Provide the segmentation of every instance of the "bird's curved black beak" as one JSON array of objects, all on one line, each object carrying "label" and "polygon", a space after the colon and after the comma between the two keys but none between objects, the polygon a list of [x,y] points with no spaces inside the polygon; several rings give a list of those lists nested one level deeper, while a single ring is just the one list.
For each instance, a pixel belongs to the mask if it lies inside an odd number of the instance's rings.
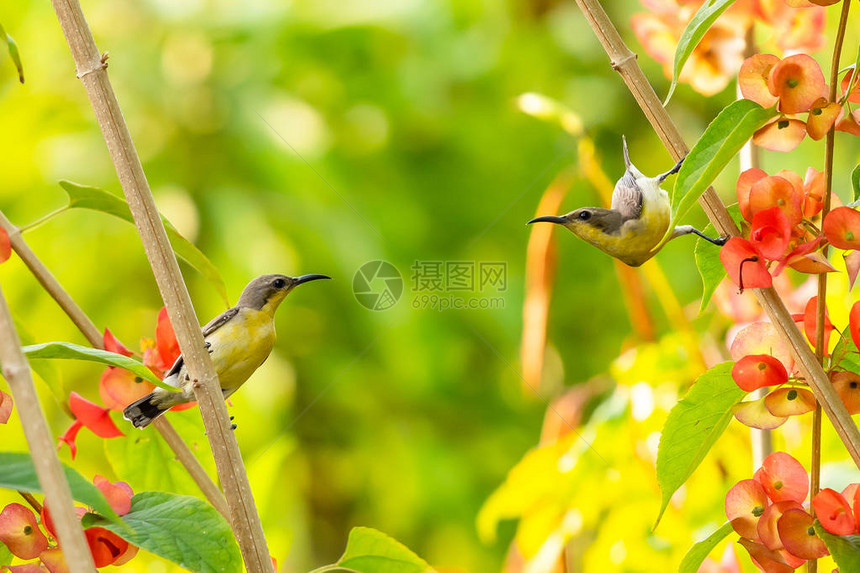
[{"label": "bird's curved black beak", "polygon": [[564,216],[541,216],[533,219],[527,222],[527,224],[530,224],[538,222],[548,222],[563,225],[570,221]]},{"label": "bird's curved black beak", "polygon": [[297,286],[304,283],[316,280],[323,279],[331,279],[331,277],[325,275],[319,274],[309,274],[292,278],[292,286]]}]

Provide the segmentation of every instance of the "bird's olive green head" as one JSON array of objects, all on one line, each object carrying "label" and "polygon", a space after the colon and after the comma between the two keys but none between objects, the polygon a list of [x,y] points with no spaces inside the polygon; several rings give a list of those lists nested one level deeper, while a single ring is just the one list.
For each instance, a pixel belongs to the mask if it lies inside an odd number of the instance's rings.
[{"label": "bird's olive green head", "polygon": [[331,279],[327,276],[318,274],[312,274],[295,277],[279,274],[267,274],[256,278],[247,285],[240,296],[237,306],[260,310],[269,309],[272,313],[292,289],[301,284],[320,279]]},{"label": "bird's olive green head", "polygon": [[584,207],[561,216],[548,216],[538,217],[529,221],[528,224],[539,222],[548,222],[562,225],[587,242],[594,244],[607,235],[617,235],[620,231],[622,219],[619,213],[613,210],[593,207]]}]

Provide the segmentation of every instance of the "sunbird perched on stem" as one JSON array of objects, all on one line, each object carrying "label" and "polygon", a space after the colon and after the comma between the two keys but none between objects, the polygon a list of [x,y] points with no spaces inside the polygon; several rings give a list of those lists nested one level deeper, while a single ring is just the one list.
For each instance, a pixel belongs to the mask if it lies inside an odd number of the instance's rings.
[{"label": "sunbird perched on stem", "polygon": [[[324,275],[312,274],[295,277],[277,274],[268,274],[256,278],[246,286],[236,305],[209,322],[203,329],[203,335],[225,399],[235,392],[268,357],[272,350],[276,339],[274,320],[275,311],[292,289],[301,284],[315,280],[331,278]],[[160,388],[127,406],[123,411],[124,417],[136,427],[143,428],[173,406],[195,400],[194,390],[181,355],[164,377],[164,383],[182,389],[175,393]]]},{"label": "sunbird perched on stem", "polygon": [[[608,254],[633,267],[639,266],[656,254],[660,248],[655,249],[665,235],[671,220],[671,206],[667,192],[659,187],[668,176],[680,171],[683,159],[667,172],[652,178],[644,175],[630,162],[626,139],[623,138],[623,152],[626,169],[625,173],[617,182],[612,195],[611,208],[584,207],[561,216],[543,216],[532,219],[527,223],[548,222],[563,225],[577,236]],[[711,238],[689,225],[675,227],[669,239],[688,234],[695,234],[721,247],[727,241],[727,237]]]}]

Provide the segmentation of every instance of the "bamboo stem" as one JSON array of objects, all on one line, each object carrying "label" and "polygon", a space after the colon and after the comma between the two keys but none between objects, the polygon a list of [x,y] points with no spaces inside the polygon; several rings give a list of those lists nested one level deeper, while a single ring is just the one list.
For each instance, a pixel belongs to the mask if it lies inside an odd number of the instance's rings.
[{"label": "bamboo stem", "polygon": [[204,345],[203,336],[177,262],[157,210],[138,155],[106,71],[106,56],[100,55],[83,14],[78,0],[51,0],[76,65],[77,73],[88,95],[129,206],[184,357],[207,432],[231,517],[231,523],[248,571],[272,573],[273,567],[248,479],[215,371]]},{"label": "bamboo stem", "polygon": [[[674,123],[636,62],[636,55],[625,44],[598,0],[575,0],[610,58],[612,67],[619,73],[659,137],[674,159],[678,160],[689,151]],[[754,290],[759,303],[765,310],[780,335],[789,345],[800,370],[835,429],[855,464],[860,468],[860,432],[833,388],[827,376],[795,324],[784,304],[773,288]],[[713,188],[708,188],[699,199],[699,203],[714,226],[721,234],[734,236],[738,234],[737,228],[725,207]]]},{"label": "bamboo stem", "polygon": [[[12,247],[37,280],[71,320],[92,346],[100,349],[104,348],[103,337],[94,323],[63,287],[36,255],[22,237],[20,230],[11,223],[2,211],[0,211],[0,226],[7,231]],[[224,497],[219,488],[214,483],[200,463],[166,417],[158,417],[153,425],[191,476],[209,502],[228,520],[229,515]]]},{"label": "bamboo stem", "polygon": [[14,397],[38,479],[45,495],[45,502],[50,508],[59,541],[62,546],[66,562],[72,572],[93,572],[95,568],[80,522],[75,513],[73,499],[54,445],[54,441],[37,396],[29,365],[24,355],[4,296],[0,290],[0,361],[2,365],[2,375],[7,381]]}]

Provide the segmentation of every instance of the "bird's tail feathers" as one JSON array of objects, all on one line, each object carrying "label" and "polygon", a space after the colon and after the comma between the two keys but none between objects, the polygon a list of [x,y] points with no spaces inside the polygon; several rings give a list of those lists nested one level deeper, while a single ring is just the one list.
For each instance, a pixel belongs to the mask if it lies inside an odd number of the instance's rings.
[{"label": "bird's tail feathers", "polygon": [[151,393],[130,404],[123,410],[123,417],[132,423],[136,428],[143,428],[147,426],[156,418],[172,407],[172,404],[155,403],[153,399],[156,394]]}]

